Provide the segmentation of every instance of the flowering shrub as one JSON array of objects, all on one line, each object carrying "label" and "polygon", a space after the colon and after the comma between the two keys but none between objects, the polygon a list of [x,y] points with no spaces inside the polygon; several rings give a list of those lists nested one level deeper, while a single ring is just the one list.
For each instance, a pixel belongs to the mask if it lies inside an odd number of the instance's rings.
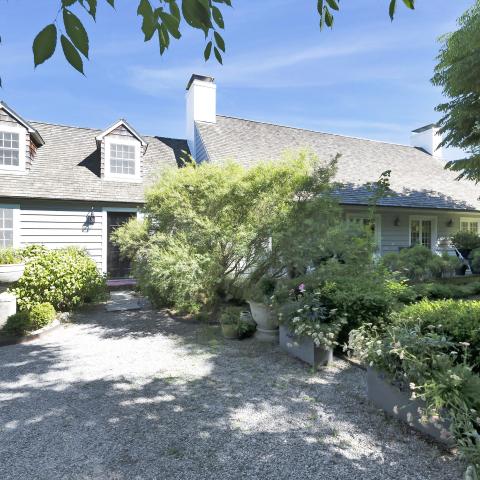
[{"label": "flowering shrub", "polygon": [[56,310],[63,311],[72,309],[85,302],[94,301],[103,297],[106,291],[105,279],[98,271],[96,264],[85,251],[74,247],[52,250],[36,246],[33,248],[29,248],[25,254],[26,262],[24,274],[12,290],[17,297],[18,306],[20,310],[30,310],[37,304],[47,302],[53,305]]},{"label": "flowering shrub", "polygon": [[12,248],[0,248],[0,265],[11,264],[17,264],[22,263],[22,259],[21,255],[19,251]]},{"label": "flowering shrub", "polygon": [[366,324],[351,332],[349,346],[357,356],[373,367],[389,374],[392,383],[402,389],[410,392],[412,398],[419,398],[425,402],[424,420],[433,416],[443,418],[447,417],[451,424],[451,430],[460,452],[472,464],[470,472],[480,469],[480,377],[476,371],[478,367],[478,352],[472,351],[472,346],[468,340],[477,339],[479,320],[480,302],[462,302],[446,301],[444,302],[425,302],[407,307],[388,325],[378,325]]},{"label": "flowering shrub", "polygon": [[297,299],[285,305],[280,315],[281,321],[286,323],[291,331],[298,336],[306,336],[311,338],[317,346],[322,346],[326,348],[332,348],[337,345],[338,336],[342,328],[347,322],[345,316],[338,313],[337,309],[328,309],[322,302],[320,293],[316,292],[308,294],[304,294],[302,290]]}]

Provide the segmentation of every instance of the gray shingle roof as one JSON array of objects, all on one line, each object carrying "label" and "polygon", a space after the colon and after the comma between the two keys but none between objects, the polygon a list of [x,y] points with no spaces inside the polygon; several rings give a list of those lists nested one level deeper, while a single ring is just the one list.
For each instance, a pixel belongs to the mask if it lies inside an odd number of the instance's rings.
[{"label": "gray shingle roof", "polygon": [[248,167],[260,160],[274,160],[280,158],[284,152],[305,149],[313,150],[321,159],[330,159],[338,153],[342,155],[339,161],[336,180],[345,185],[340,189],[341,202],[347,204],[368,204],[370,193],[365,186],[369,182],[375,182],[385,170],[391,170],[391,188],[397,195],[381,200],[380,204],[386,206],[453,209],[460,210],[480,210],[480,188],[470,181],[455,181],[456,174],[444,169],[444,162],[420,150],[413,147],[318,132],[222,116],[217,116],[217,124],[197,122],[196,126],[211,161],[218,162],[232,159]]},{"label": "gray shingle roof", "polygon": [[182,151],[188,151],[187,141],[157,137],[143,137],[148,143],[147,151],[143,159],[143,179],[141,183],[117,182],[100,178],[100,152],[97,148],[95,138],[102,131],[91,129],[65,126],[34,122],[29,123],[39,132],[45,142],[38,150],[29,172],[22,175],[0,173],[0,197],[41,198],[53,199],[135,203],[143,203],[145,187],[155,179],[158,172],[169,166],[175,166],[181,163]]}]

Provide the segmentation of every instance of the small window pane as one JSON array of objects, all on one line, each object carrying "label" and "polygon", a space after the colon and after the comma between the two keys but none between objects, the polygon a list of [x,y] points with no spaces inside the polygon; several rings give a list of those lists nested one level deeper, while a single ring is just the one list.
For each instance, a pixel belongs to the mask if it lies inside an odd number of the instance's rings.
[{"label": "small window pane", "polygon": [[110,172],[116,174],[120,174],[135,175],[135,148],[133,145],[115,144],[110,144]]},{"label": "small window pane", "polygon": [[0,166],[19,166],[19,133],[4,132],[0,132]]},{"label": "small window pane", "polygon": [[13,209],[9,208],[0,208],[0,248],[12,247],[13,243]]}]

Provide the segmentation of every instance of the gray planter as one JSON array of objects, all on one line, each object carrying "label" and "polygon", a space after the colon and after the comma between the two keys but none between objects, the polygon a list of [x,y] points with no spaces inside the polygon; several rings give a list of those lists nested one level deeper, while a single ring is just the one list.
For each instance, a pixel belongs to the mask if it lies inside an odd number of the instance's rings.
[{"label": "gray planter", "polygon": [[426,404],[420,399],[410,399],[410,392],[401,390],[397,387],[391,384],[385,374],[372,368],[367,368],[367,388],[368,398],[376,405],[390,415],[399,419],[406,423],[412,428],[449,447],[454,446],[454,440],[449,430],[449,422],[444,420],[436,419],[430,419],[425,424],[421,422],[421,413]]},{"label": "gray planter", "polygon": [[12,294],[5,292],[0,294],[0,330],[4,326],[9,316],[10,316],[16,313],[16,297]]},{"label": "gray planter", "polygon": [[252,301],[248,301],[253,319],[257,326],[257,329],[255,333],[255,339],[264,342],[277,343],[278,339],[278,320],[276,316],[269,306],[264,304]]},{"label": "gray planter", "polygon": [[280,347],[285,351],[291,355],[311,365],[315,368],[331,364],[333,361],[333,350],[324,348],[320,346],[316,346],[312,339],[308,337],[299,337],[290,331],[286,325],[280,325]]}]

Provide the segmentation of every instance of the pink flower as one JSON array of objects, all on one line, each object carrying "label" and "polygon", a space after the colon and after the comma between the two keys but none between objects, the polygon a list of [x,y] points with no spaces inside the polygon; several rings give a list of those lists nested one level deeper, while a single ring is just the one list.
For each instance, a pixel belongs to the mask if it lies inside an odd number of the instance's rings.
[{"label": "pink flower", "polygon": [[304,293],[306,291],[305,284],[303,283],[298,286],[298,291],[302,293]]}]

